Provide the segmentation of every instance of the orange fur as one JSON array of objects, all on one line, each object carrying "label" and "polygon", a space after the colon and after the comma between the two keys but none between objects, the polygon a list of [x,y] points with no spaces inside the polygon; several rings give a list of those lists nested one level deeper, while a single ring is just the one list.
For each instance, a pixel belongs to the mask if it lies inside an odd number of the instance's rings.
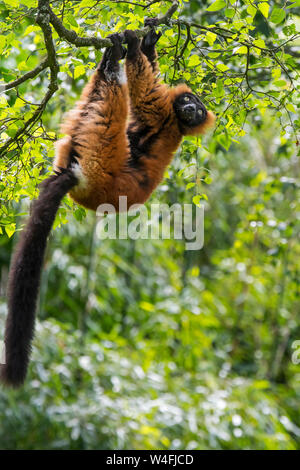
[{"label": "orange fur", "polygon": [[203,132],[209,127],[213,125],[214,117],[212,113],[208,112],[206,121],[196,128],[190,128],[183,131],[179,129],[178,121],[172,105],[181,93],[191,93],[190,88],[183,84],[171,89],[159,81],[156,75],[156,65],[150,62],[139,49],[134,60],[126,59],[126,70],[128,85],[108,82],[96,71],[82,93],[81,97],[74,110],[69,113],[61,130],[68,135],[57,143],[57,154],[54,165],[66,167],[70,164],[70,154],[74,152],[81,169],[85,182],[72,189],[70,195],[76,202],[95,211],[100,204],[110,203],[118,210],[119,196],[128,196],[128,207],[133,204],[145,202],[162,179],[166,167],[170,162],[181,141],[183,134],[195,135]]}]

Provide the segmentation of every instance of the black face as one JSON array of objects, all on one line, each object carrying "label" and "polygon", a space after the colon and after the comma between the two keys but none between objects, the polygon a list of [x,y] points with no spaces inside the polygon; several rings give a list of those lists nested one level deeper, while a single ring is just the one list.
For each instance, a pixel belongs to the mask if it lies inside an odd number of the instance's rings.
[{"label": "black face", "polygon": [[190,93],[184,93],[177,97],[174,103],[174,109],[177,116],[180,121],[185,125],[189,127],[194,127],[199,125],[204,122],[207,116],[207,112],[205,107],[201,101],[194,95]]}]

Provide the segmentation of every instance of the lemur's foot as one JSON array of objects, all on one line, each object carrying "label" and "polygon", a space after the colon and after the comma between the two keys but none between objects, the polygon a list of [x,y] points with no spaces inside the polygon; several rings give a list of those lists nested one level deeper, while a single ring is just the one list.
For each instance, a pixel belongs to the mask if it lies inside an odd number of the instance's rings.
[{"label": "lemur's foot", "polygon": [[125,30],[124,34],[125,42],[128,45],[127,56],[128,59],[133,59],[139,50],[140,46],[140,42],[135,31],[129,30]]},{"label": "lemur's foot", "polygon": [[129,30],[125,30],[124,33],[125,43],[127,43],[130,48],[131,46],[139,43],[139,40],[135,31]]},{"label": "lemur's foot", "polygon": [[155,47],[155,46],[162,34],[161,32],[157,32],[153,29],[151,29],[146,35],[143,39],[142,44],[142,48],[148,49],[151,48]]},{"label": "lemur's foot", "polygon": [[126,48],[122,46],[122,43],[124,38],[123,34],[115,33],[108,36],[108,40],[109,38],[113,44],[113,46],[109,48],[108,47],[111,56],[111,60],[117,61],[121,60],[125,57],[126,53]]},{"label": "lemur's foot", "polygon": [[142,50],[146,55],[153,54],[153,53],[155,46],[162,34],[161,32],[156,32],[155,28],[158,24],[158,18],[146,18],[144,22],[144,26],[147,27],[147,26],[151,27],[151,29],[146,35],[143,39],[142,42],[141,46]]},{"label": "lemur's foot", "polygon": [[101,62],[98,67],[98,70],[103,77],[109,82],[114,81],[119,81],[120,75],[120,70],[119,61],[125,57],[126,53],[126,49],[121,45],[125,37],[121,34],[115,33],[108,37],[113,44],[113,46],[107,47],[105,51]]}]

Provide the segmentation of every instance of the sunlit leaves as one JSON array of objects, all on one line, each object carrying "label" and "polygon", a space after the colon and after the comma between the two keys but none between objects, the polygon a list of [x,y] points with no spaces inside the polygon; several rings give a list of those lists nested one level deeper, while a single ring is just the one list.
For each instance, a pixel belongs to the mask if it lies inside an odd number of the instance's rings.
[{"label": "sunlit leaves", "polygon": [[74,27],[77,28],[78,28],[78,25],[76,20],[74,16],[70,13],[69,13],[66,18],[69,24]]},{"label": "sunlit leaves", "polygon": [[217,35],[214,33],[209,31],[208,33],[207,31],[205,38],[206,36],[206,39],[210,46],[212,46],[216,40],[217,39]]},{"label": "sunlit leaves", "polygon": [[217,139],[219,143],[224,149],[229,150],[231,143],[231,139],[228,133],[226,132],[223,133],[219,135],[218,135]]},{"label": "sunlit leaves", "polygon": [[81,0],[79,4],[79,8],[92,7],[94,4],[94,0]]},{"label": "sunlit leaves", "polygon": [[270,21],[273,23],[278,24],[282,22],[285,19],[286,13],[284,9],[277,8],[275,7],[272,12],[270,17]]},{"label": "sunlit leaves", "polygon": [[235,15],[235,10],[230,8],[227,8],[225,11],[225,16],[228,18],[233,18]]},{"label": "sunlit leaves", "polygon": [[203,194],[198,194],[193,197],[192,200],[192,201],[196,206],[201,207],[201,200],[203,199],[208,200],[208,198],[206,194],[202,193]]},{"label": "sunlit leaves", "polygon": [[274,82],[274,85],[281,88],[284,87],[288,86],[287,85],[287,82],[284,80],[278,80]]},{"label": "sunlit leaves", "polygon": [[226,2],[223,0],[217,0],[209,6],[206,10],[206,11],[213,12],[218,11],[225,7],[226,6]]},{"label": "sunlit leaves", "polygon": [[254,5],[251,4],[247,6],[247,11],[251,17],[254,17],[256,14],[257,10]]},{"label": "sunlit leaves", "polygon": [[265,49],[266,47],[265,41],[261,38],[257,39],[254,39],[253,41],[253,45],[257,47],[256,48],[255,52],[259,55],[261,54],[261,49]]},{"label": "sunlit leaves", "polygon": [[196,183],[192,182],[188,183],[186,186],[186,190],[188,190],[195,187]]},{"label": "sunlit leaves", "polygon": [[200,59],[198,55],[192,55],[189,59],[188,65],[191,67],[196,65],[200,64]]},{"label": "sunlit leaves", "polygon": [[258,3],[258,8],[265,18],[268,18],[269,14],[269,10],[270,8],[268,3],[266,2],[260,2],[262,3]]},{"label": "sunlit leaves", "polygon": [[6,40],[5,36],[2,36],[1,34],[0,39],[0,52],[3,50],[6,44]]},{"label": "sunlit leaves", "polygon": [[293,113],[297,113],[297,110],[296,110],[294,105],[291,103],[287,103],[286,106],[287,110]]},{"label": "sunlit leaves", "polygon": [[7,98],[6,100],[5,96],[1,95],[3,96],[0,95],[0,108],[4,108],[7,107],[8,103],[7,102]]},{"label": "sunlit leaves", "polygon": [[247,54],[248,50],[249,49],[245,46],[240,46],[242,47],[237,48],[235,52],[238,54],[244,55],[242,54]]},{"label": "sunlit leaves", "polygon": [[20,4],[24,5],[29,8],[33,8],[36,7],[36,1],[38,0],[19,0],[20,2]]},{"label": "sunlit leaves", "polygon": [[4,2],[8,7],[12,7],[14,8],[18,7],[19,3],[19,0],[4,0]]},{"label": "sunlit leaves", "polygon": [[86,69],[84,65],[77,65],[74,69],[74,79],[76,79],[82,75],[86,73]]},{"label": "sunlit leaves", "polygon": [[13,224],[5,225],[4,226],[5,231],[9,238],[15,233],[16,225],[15,223],[11,223]]},{"label": "sunlit leaves", "polygon": [[225,72],[225,71],[229,70],[229,67],[226,65],[222,63],[217,63],[216,65],[217,69],[221,71],[221,72]]}]

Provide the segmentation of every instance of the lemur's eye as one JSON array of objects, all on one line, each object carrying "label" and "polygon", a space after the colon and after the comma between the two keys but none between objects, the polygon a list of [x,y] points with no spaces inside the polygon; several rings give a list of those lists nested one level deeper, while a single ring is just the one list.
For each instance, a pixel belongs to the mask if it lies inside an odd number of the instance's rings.
[{"label": "lemur's eye", "polygon": [[200,108],[197,112],[198,115],[202,115],[202,111]]},{"label": "lemur's eye", "polygon": [[186,96],[185,98],[184,96],[184,101],[187,102],[191,99],[190,98]]}]

